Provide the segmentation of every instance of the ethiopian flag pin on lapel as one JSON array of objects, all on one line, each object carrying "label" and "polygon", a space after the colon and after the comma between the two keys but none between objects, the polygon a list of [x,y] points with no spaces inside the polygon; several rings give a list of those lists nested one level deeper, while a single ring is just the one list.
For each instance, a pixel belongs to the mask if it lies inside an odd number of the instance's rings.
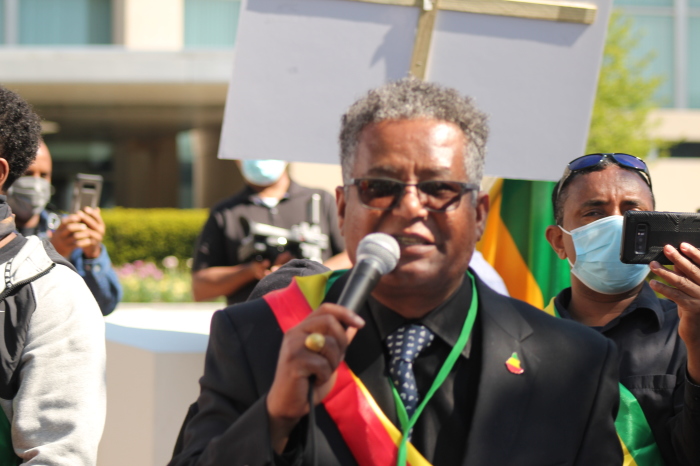
[{"label": "ethiopian flag pin on lapel", "polygon": [[517,352],[513,352],[510,358],[506,360],[505,364],[509,372],[518,375],[523,374],[524,370],[521,366],[521,364],[517,354]]}]

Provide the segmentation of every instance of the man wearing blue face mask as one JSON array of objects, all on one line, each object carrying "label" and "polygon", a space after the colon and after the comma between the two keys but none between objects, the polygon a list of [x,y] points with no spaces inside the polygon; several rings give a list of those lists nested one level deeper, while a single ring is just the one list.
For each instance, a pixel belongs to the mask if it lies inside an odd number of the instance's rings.
[{"label": "man wearing blue face mask", "polygon": [[[655,203],[648,169],[642,159],[626,154],[589,154],[571,161],[555,188],[552,197],[556,223],[546,230],[547,239],[559,256],[571,264],[571,287],[564,290],[550,302],[545,310],[554,316],[577,321],[595,329],[615,342],[620,354],[620,381],[621,403],[616,425],[626,456],[626,464],[678,466],[700,465],[700,294],[700,251],[685,243],[681,248],[687,259],[671,246],[666,246],[665,253],[675,264],[675,273],[652,262],[651,269],[676,289],[653,280],[649,284],[645,280],[650,268],[645,265],[624,264],[619,260],[624,212],[629,210],[652,211]],[[658,299],[655,291],[670,299]]]},{"label": "man wearing blue face mask", "polygon": [[242,248],[251,238],[251,225],[271,226],[305,234],[321,240],[313,243],[309,242],[298,253],[303,257],[324,262],[331,269],[348,268],[350,264],[338,226],[334,196],[322,190],[303,187],[292,181],[287,172],[287,162],[278,160],[245,160],[238,164],[246,183],[246,188],[214,206],[195,246],[192,281],[194,300],[201,301],[225,295],[228,305],[245,301],[257,282],[275,268],[295,257],[288,251],[281,253],[272,260],[264,255],[253,260]]}]

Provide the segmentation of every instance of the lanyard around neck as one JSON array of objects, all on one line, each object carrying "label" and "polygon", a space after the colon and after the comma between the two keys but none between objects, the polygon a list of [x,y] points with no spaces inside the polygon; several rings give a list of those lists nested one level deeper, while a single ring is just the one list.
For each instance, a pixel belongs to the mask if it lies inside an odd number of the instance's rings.
[{"label": "lanyard around neck", "polygon": [[455,363],[465,346],[471,334],[477,314],[478,302],[477,291],[474,276],[467,270],[467,274],[471,281],[472,285],[472,297],[470,306],[459,337],[439,371],[430,388],[410,419],[408,418],[408,414],[397,390],[393,383],[390,383],[397,411],[402,433],[402,438],[398,449],[397,462],[397,466],[406,466],[407,444],[410,432],[425,407],[434,394],[444,382],[453,368]]}]

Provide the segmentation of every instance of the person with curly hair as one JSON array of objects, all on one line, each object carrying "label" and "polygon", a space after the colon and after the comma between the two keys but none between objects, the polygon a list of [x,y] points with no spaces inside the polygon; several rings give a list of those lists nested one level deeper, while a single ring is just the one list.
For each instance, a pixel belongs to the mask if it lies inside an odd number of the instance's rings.
[{"label": "person with curly hair", "polygon": [[40,120],[30,106],[17,94],[0,85],[0,268],[4,276],[0,288],[0,464],[87,466],[96,464],[98,446],[104,426],[106,406],[104,323],[98,306],[86,284],[69,262],[57,253],[50,243],[35,236],[25,237],[17,232],[14,217],[7,203],[6,190],[26,172],[36,156],[40,135]]},{"label": "person with curly hair", "polygon": [[31,108],[20,96],[0,85],[0,156],[8,162],[9,172],[2,189],[7,190],[15,180],[22,176],[35,158],[39,143],[41,129],[38,117]]}]

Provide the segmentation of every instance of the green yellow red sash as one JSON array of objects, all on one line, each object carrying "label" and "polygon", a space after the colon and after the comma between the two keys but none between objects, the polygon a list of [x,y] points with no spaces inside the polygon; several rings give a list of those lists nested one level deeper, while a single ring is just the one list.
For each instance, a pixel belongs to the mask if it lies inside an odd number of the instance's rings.
[{"label": "green yellow red sash", "polygon": [[[362,382],[350,369],[344,361],[337,369],[337,379],[333,388],[323,401],[324,407],[337,426],[345,442],[360,466],[395,466],[402,435],[398,428],[387,418]],[[322,274],[304,277],[295,277],[287,288],[275,291],[264,296],[265,300],[275,316],[283,332],[295,326],[321,304],[330,286],[340,274],[335,271]],[[407,452],[407,463],[412,466],[432,466],[409,441]]]},{"label": "green yellow red sash", "polygon": [[[620,383],[620,406],[616,420],[615,425],[624,455],[623,466],[663,466],[664,463],[650,427],[638,401],[630,391]],[[544,311],[555,317],[560,317],[555,305],[555,298],[552,298]]]}]

